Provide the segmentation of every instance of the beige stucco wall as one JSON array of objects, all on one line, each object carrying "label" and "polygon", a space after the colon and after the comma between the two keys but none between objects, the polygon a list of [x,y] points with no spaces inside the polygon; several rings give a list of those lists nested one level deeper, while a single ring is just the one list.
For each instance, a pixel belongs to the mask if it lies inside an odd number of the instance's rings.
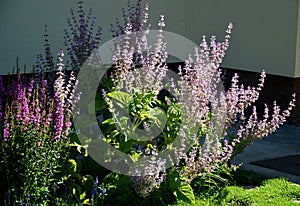
[{"label": "beige stucco wall", "polygon": [[[295,57],[300,55],[300,43],[296,38],[300,39],[300,32],[297,33],[298,17],[298,0],[184,0],[150,0],[150,16],[152,24],[156,24],[160,13],[166,14],[167,30],[184,36],[199,44],[202,34],[210,35],[215,34],[220,40],[224,37],[224,32],[229,21],[234,22],[234,30],[232,35],[231,46],[221,66],[252,71],[259,71],[265,68],[268,73],[292,77],[300,76],[300,59]],[[63,42],[63,30],[65,26],[69,8],[76,8],[76,1],[64,0],[0,0],[0,70],[2,74],[10,71],[15,62],[16,56],[19,56],[20,64],[27,64],[30,68],[37,53],[43,52],[43,25],[48,23],[50,36],[53,47],[59,49]],[[85,6],[88,8],[93,7],[97,18],[97,23],[103,27],[104,31],[103,41],[110,39],[109,26],[117,16],[121,17],[121,8],[126,6],[127,1],[113,0],[86,0]]]},{"label": "beige stucco wall", "polygon": [[[12,70],[12,68],[16,61],[16,57],[18,56],[20,65],[26,64],[31,70],[33,61],[35,60],[36,54],[43,52],[43,39],[44,25],[47,24],[50,36],[50,40],[54,54],[58,53],[58,50],[63,47],[63,35],[69,13],[69,9],[73,8],[73,9],[77,10],[77,0],[9,0],[0,0],[0,73],[4,74]],[[94,9],[94,15],[97,19],[96,25],[100,25],[103,29],[103,41],[108,41],[111,37],[110,28],[110,24],[115,22],[116,17],[122,18],[121,8],[127,6],[127,1],[113,0],[86,0],[84,4],[87,12],[90,7]]]},{"label": "beige stucco wall", "polygon": [[187,1],[187,9],[185,21],[186,23],[186,34],[190,39],[197,40],[200,33],[215,34],[222,39],[227,22],[232,21],[234,25],[234,29],[232,35],[231,46],[224,60],[223,66],[238,69],[254,71],[260,71],[264,69],[269,73],[287,76],[294,76],[295,53],[296,43],[297,17],[298,0],[230,0],[211,0]]}]

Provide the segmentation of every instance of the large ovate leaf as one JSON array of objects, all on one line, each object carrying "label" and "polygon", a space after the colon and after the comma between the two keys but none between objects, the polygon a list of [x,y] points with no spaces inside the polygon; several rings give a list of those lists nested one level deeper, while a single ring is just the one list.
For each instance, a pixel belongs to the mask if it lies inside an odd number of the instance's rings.
[{"label": "large ovate leaf", "polygon": [[183,182],[182,182],[180,186],[175,192],[175,194],[177,198],[177,200],[181,200],[185,202],[189,203],[193,205],[195,204],[195,197],[193,191],[193,190],[190,184]]},{"label": "large ovate leaf", "polygon": [[166,124],[166,116],[165,112],[161,109],[157,107],[153,108],[150,108],[149,113],[149,114],[148,118],[154,121],[157,126],[161,128],[163,128]]},{"label": "large ovate leaf", "polygon": [[195,203],[195,197],[191,185],[187,183],[187,182],[180,178],[180,176],[177,171],[173,171],[169,173],[168,177],[170,188],[173,193],[178,201],[183,201],[194,205]]},{"label": "large ovate leaf", "polygon": [[129,94],[124,92],[118,91],[113,91],[115,92],[108,93],[107,96],[115,100],[116,100],[120,103],[122,104],[117,104],[123,108],[128,107],[130,102],[132,101],[133,97]]},{"label": "large ovate leaf", "polygon": [[130,139],[128,141],[120,143],[119,150],[125,153],[128,153],[132,148],[134,144],[134,140]]}]

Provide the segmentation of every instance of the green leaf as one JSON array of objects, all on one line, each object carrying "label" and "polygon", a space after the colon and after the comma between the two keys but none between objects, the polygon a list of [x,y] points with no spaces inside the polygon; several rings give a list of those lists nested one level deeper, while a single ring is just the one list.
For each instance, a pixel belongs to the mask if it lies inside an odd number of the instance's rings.
[{"label": "green leaf", "polygon": [[139,157],[141,156],[137,153],[133,151],[130,156],[129,154],[129,156],[132,160],[133,162],[137,162]]},{"label": "green leaf", "polygon": [[118,91],[113,91],[115,92],[108,93],[107,96],[111,98],[116,100],[121,103],[124,107],[128,107],[133,98],[130,94],[124,92]]},{"label": "green leaf", "polygon": [[119,148],[122,152],[127,153],[131,150],[134,144],[134,140],[130,139],[129,140],[125,142],[121,142]]},{"label": "green leaf", "polygon": [[122,128],[124,129],[128,127],[128,120],[129,118],[125,116],[122,116],[119,120],[120,123]]},{"label": "green leaf", "polygon": [[188,203],[193,204],[195,204],[195,197],[191,185],[186,182],[182,179],[180,177],[177,171],[171,171],[168,175],[168,177],[170,188],[174,195],[176,196],[177,200],[181,200]]},{"label": "green leaf", "polygon": [[182,182],[180,186],[176,191],[176,196],[178,200],[182,200],[183,201],[194,205],[195,203],[195,198],[192,187],[191,186],[191,185],[185,182]]},{"label": "green leaf", "polygon": [[[83,202],[83,204],[88,204],[89,203],[89,199],[85,199]],[[84,192],[84,194],[85,194],[85,193]]]},{"label": "green leaf", "polygon": [[81,195],[80,193],[80,200],[83,200],[85,198],[86,194],[84,191]]},{"label": "green leaf", "polygon": [[77,170],[77,164],[75,160],[74,159],[70,159],[68,162],[70,163],[69,168],[73,171],[71,172],[76,172]]},{"label": "green leaf", "polygon": [[109,118],[111,119],[106,119],[106,120],[101,123],[103,124],[107,124],[111,125],[115,124],[115,122],[113,118]]},{"label": "green leaf", "polygon": [[150,118],[150,116],[148,112],[144,111],[142,111],[140,117],[142,121],[143,121],[148,118]]},{"label": "green leaf", "polygon": [[170,188],[172,192],[175,192],[179,186],[180,186],[181,182],[179,175],[177,171],[170,171],[168,175],[168,177]]},{"label": "green leaf", "polygon": [[151,108],[150,107],[149,114],[148,118],[153,120],[157,126],[161,128],[165,126],[166,122],[166,116],[165,112],[161,109],[157,107],[153,108]]}]

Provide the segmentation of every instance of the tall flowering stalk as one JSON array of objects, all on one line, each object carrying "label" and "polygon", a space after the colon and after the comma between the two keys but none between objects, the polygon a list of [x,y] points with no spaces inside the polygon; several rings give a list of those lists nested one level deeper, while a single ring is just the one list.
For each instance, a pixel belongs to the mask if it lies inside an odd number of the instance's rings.
[{"label": "tall flowering stalk", "polygon": [[[6,85],[6,97],[3,101],[6,107],[3,111],[3,128],[1,138],[1,170],[4,174],[2,187],[11,194],[7,201],[17,202],[21,204],[25,202],[33,204],[48,204],[50,200],[51,189],[54,185],[58,185],[60,180],[53,177],[61,168],[67,158],[69,141],[68,134],[71,129],[71,113],[73,104],[76,100],[74,94],[77,83],[72,72],[69,79],[62,73],[63,62],[63,55],[62,51],[59,55],[59,61],[57,75],[54,86],[48,85],[47,78],[42,78],[39,83],[35,83],[35,79],[19,75],[10,85]],[[30,194],[30,201],[26,200]],[[54,89],[54,93],[49,89]]]},{"label": "tall flowering stalk", "polygon": [[70,58],[71,63],[70,64],[72,70],[78,71],[86,60],[91,54],[93,50],[97,47],[101,39],[102,33],[102,27],[95,28],[96,18],[92,16],[93,10],[91,9],[86,13],[83,8],[83,1],[78,1],[78,9],[77,11],[78,17],[76,17],[74,10],[70,8],[70,17],[67,21],[67,28],[64,32],[64,42],[67,49],[67,53]]}]

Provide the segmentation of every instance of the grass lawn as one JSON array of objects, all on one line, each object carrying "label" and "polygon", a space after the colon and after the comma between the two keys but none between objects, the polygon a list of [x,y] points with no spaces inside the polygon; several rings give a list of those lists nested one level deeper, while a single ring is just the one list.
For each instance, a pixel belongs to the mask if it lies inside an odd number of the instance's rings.
[{"label": "grass lawn", "polygon": [[[254,172],[242,171],[241,170],[233,174],[233,178],[236,183],[236,186],[227,186],[212,194],[197,194],[196,199],[196,205],[207,205],[211,206],[228,205],[250,205],[265,206],[274,205],[283,206],[296,205],[300,205],[300,186],[296,184],[290,182],[283,178],[279,178],[269,179],[267,177],[253,173]],[[175,205],[185,206],[190,204],[179,203]]]}]

